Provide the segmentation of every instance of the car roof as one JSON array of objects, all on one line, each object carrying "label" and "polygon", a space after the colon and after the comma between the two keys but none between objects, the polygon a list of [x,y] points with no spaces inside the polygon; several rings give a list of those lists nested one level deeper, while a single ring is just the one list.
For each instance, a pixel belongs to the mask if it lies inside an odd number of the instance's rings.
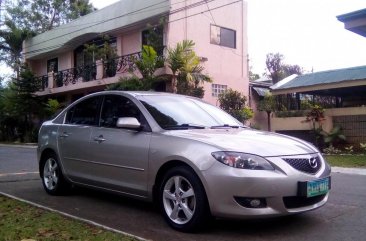
[{"label": "car roof", "polygon": [[196,97],[177,94],[166,92],[145,91],[131,91],[113,90],[105,90],[107,91],[102,91],[93,93],[85,96],[74,102],[78,102],[80,100],[93,96],[109,94],[119,94],[117,95],[123,94],[128,95],[133,97],[144,96],[168,96],[182,98],[199,100],[203,102],[206,102]]},{"label": "car roof", "polygon": [[177,94],[170,93],[164,92],[146,91],[125,91],[111,90],[113,91],[108,91],[98,92],[101,93],[111,94],[115,93],[116,94],[121,93],[125,93],[135,97],[138,96],[147,96],[158,95],[162,95],[177,96]]}]

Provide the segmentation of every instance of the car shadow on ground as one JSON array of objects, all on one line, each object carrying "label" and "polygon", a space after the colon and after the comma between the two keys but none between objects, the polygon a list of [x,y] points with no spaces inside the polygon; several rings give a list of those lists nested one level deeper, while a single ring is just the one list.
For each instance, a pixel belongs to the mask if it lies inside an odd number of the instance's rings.
[{"label": "car shadow on ground", "polygon": [[[249,236],[247,238],[260,236],[271,237],[279,235],[291,235],[293,233],[294,237],[299,232],[306,232],[314,226],[319,220],[314,216],[314,212],[309,213],[293,215],[281,217],[277,217],[261,219],[234,220],[230,219],[221,219],[211,218],[205,228],[199,231],[199,234],[214,236],[225,234],[226,238],[228,234]],[[132,219],[140,219],[137,223],[153,229],[166,229],[176,233],[176,231],[169,229],[168,225],[164,222],[163,218],[160,214],[159,209],[155,204],[119,195],[78,187],[73,189],[71,196],[77,196],[82,198],[93,199],[93,203],[96,203],[108,208],[108,210],[114,210],[114,213],[108,213],[111,219],[120,212],[128,215]],[[103,208],[101,210],[107,213]],[[99,207],[93,206],[97,209]]]}]

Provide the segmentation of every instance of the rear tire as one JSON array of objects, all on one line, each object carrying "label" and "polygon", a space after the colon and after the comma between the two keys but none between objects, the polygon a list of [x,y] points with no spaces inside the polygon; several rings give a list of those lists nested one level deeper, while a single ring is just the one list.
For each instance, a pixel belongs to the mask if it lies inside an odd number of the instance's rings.
[{"label": "rear tire", "polygon": [[173,228],[179,231],[188,232],[193,232],[203,227],[209,215],[208,204],[204,188],[200,180],[191,168],[180,166],[168,170],[164,176],[159,189],[159,203],[161,211],[167,223]]},{"label": "rear tire", "polygon": [[54,153],[51,153],[46,155],[43,159],[41,163],[40,169],[42,181],[43,186],[46,192],[51,195],[58,195],[65,194],[70,188],[70,184],[66,181],[64,177],[57,157]]}]

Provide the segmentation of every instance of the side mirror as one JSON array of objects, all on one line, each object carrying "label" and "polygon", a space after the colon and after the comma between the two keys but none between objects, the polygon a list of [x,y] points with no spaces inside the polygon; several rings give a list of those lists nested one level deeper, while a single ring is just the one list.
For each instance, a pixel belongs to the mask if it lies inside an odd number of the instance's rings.
[{"label": "side mirror", "polygon": [[142,126],[141,125],[139,121],[134,117],[120,117],[122,118],[118,118],[116,126],[119,128],[123,128],[137,130],[141,129]]}]

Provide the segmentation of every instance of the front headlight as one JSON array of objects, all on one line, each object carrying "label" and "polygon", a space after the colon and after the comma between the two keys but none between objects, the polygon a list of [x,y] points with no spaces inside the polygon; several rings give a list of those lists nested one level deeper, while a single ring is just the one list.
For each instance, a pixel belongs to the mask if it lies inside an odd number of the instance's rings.
[{"label": "front headlight", "polygon": [[265,159],[262,157],[250,154],[235,152],[228,152],[220,151],[218,152],[213,152],[212,155],[215,159],[226,165],[233,167],[242,169],[257,170],[274,170],[273,166]]}]

